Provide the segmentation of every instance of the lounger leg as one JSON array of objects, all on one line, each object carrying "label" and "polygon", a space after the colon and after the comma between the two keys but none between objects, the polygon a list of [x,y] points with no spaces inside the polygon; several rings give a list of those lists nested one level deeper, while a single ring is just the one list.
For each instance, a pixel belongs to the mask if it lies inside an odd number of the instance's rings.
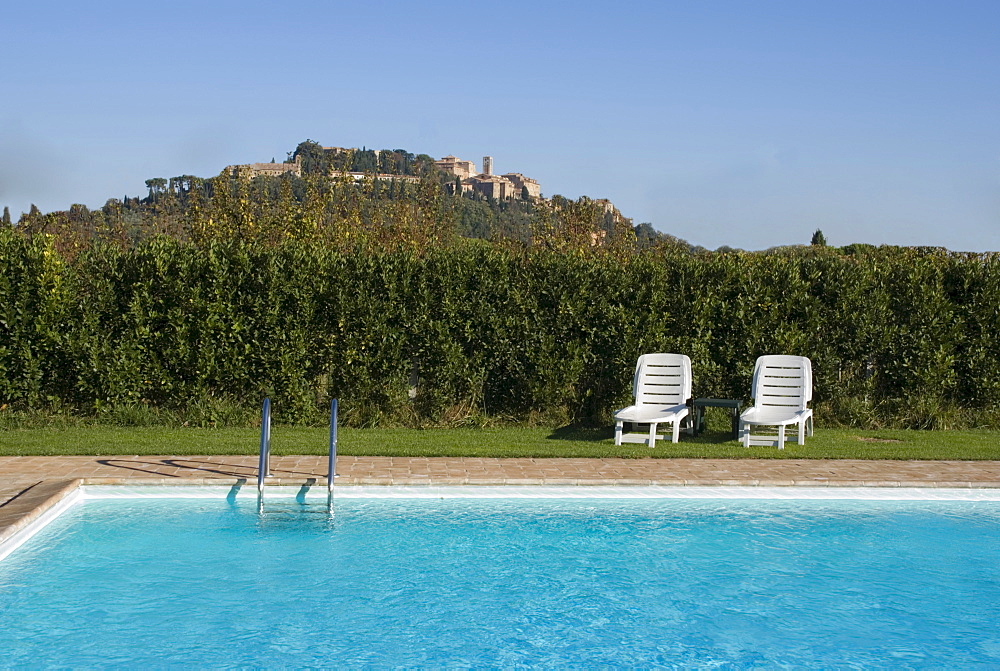
[{"label": "lounger leg", "polygon": [[650,432],[648,442],[648,446],[651,448],[655,447],[657,423],[650,423]]},{"label": "lounger leg", "polygon": [[672,440],[673,443],[679,443],[679,436],[681,419],[677,419],[671,424],[673,425]]},{"label": "lounger leg", "polygon": [[785,425],[778,425],[778,449],[784,449],[785,437]]},{"label": "lounger leg", "polygon": [[811,437],[814,435],[814,421],[812,416],[811,416],[807,419],[808,425],[808,436]]},{"label": "lounger leg", "polygon": [[804,445],[806,424],[808,420],[804,420],[798,423],[798,445]]},{"label": "lounger leg", "polygon": [[743,446],[748,448],[750,445],[750,430],[749,425],[745,424],[741,419],[739,425],[739,430],[743,445]]},{"label": "lounger leg", "polygon": [[616,421],[615,430],[615,445],[621,445],[622,443],[623,421],[618,420],[620,421]]}]

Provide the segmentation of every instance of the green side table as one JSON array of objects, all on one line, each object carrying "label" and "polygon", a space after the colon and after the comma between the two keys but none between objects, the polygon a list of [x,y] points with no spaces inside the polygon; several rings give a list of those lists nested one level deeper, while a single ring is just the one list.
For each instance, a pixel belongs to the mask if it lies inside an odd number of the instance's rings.
[{"label": "green side table", "polygon": [[689,401],[694,412],[694,434],[699,435],[704,429],[704,412],[705,408],[713,407],[718,408],[729,408],[731,412],[731,418],[732,436],[734,440],[739,439],[739,419],[742,401],[733,399],[705,398],[699,398]]}]

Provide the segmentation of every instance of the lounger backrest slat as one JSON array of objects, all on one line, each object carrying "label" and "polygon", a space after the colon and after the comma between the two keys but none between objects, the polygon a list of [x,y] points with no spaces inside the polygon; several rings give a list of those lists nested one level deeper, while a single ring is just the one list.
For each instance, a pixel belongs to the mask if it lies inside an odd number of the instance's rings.
[{"label": "lounger backrest slat", "polygon": [[686,355],[672,354],[648,354],[640,357],[637,364],[634,382],[635,405],[674,406],[684,404],[691,396],[691,367],[690,360]]}]

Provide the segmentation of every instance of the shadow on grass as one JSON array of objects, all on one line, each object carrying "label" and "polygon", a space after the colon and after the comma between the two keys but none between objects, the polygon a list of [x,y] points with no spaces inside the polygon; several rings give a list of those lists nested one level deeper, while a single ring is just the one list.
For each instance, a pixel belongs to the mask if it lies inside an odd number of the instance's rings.
[{"label": "shadow on grass", "polygon": [[591,442],[596,443],[613,439],[614,435],[613,427],[590,427],[570,425],[554,429],[547,439],[552,440]]},{"label": "shadow on grass", "polygon": [[734,443],[738,442],[732,437],[732,431],[707,431],[696,437],[686,435],[682,433],[681,440],[687,440],[693,443],[708,444],[715,444]]},{"label": "shadow on grass", "polygon": [[[592,427],[568,425],[555,429],[547,436],[547,440],[559,440],[598,443],[614,439],[614,427]],[[696,437],[682,431],[680,435],[680,443],[711,444],[721,444],[734,441],[730,431],[715,431],[709,430]],[[669,443],[669,434],[665,441]]]}]

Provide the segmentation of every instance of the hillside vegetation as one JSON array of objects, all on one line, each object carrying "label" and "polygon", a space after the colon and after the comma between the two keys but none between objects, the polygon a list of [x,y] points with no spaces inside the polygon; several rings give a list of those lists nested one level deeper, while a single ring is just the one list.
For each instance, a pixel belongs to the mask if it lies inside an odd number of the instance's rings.
[{"label": "hillside vegetation", "polygon": [[[190,175],[146,180],[149,193],[143,198],[109,199],[102,208],[94,210],[75,204],[69,210],[43,213],[33,206],[13,225],[24,234],[53,234],[59,252],[67,256],[94,243],[108,243],[129,248],[161,235],[195,244],[230,238],[274,244],[296,239],[341,248],[390,247],[420,250],[450,244],[462,237],[512,244],[561,248],[587,246],[629,250],[671,238],[656,233],[647,223],[633,228],[631,221],[602,202],[584,197],[573,201],[562,197],[496,199],[456,189],[455,177],[437,168],[430,156],[411,154],[403,150],[331,152],[308,140],[289,155],[301,163],[301,173],[251,178],[225,171],[207,180]],[[412,181],[379,178],[375,175],[396,175]],[[369,175],[358,182],[348,171]],[[13,224],[8,211],[3,223]]]}]

